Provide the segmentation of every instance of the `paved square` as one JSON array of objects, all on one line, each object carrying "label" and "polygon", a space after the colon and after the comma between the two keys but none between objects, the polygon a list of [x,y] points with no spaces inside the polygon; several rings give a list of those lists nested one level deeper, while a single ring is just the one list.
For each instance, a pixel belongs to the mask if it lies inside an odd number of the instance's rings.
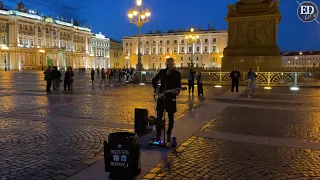
[{"label": "paved square", "polygon": [[213,120],[205,127],[202,129],[205,131],[217,131],[248,135],[263,136],[283,138],[296,139],[315,141],[320,142],[320,136],[319,132],[320,124],[319,120],[320,118],[320,112],[315,110],[315,111],[310,110],[306,111],[281,110],[271,109],[253,108],[245,107],[228,107]]},{"label": "paved square", "polygon": [[[97,82],[92,85],[90,82],[90,77],[89,73],[81,73],[75,72],[75,82],[74,87],[75,91],[71,93],[51,94],[45,94],[45,85],[42,72],[14,72],[10,71],[4,76],[0,77],[0,99],[1,103],[0,110],[0,180],[11,179],[20,180],[33,179],[65,179],[82,170],[103,157],[103,141],[107,138],[109,133],[120,131],[133,131],[133,129],[127,129],[121,124],[129,124],[132,126],[134,118],[134,108],[139,107],[147,108],[150,116],[155,114],[155,105],[153,97],[153,90],[151,85],[141,86],[131,84],[112,88],[99,86],[99,78],[97,78]],[[178,99],[178,111],[175,115],[177,119],[190,111],[203,105],[207,101],[196,96],[188,96],[186,91],[183,91]],[[224,91],[220,89],[214,89],[204,86],[205,91],[211,98],[223,93]],[[116,128],[108,127],[108,122],[119,124]],[[97,125],[96,121],[107,122],[102,124]],[[56,122],[55,118],[61,118]],[[63,118],[68,119],[64,123]],[[62,83],[60,89],[63,90]],[[85,118],[85,122],[80,120]]]},{"label": "paved square", "polygon": [[168,156],[167,162],[171,163],[170,168],[165,164],[168,164],[164,161],[160,163],[150,172],[149,177],[156,177],[151,179],[160,179],[164,180],[177,179],[196,179],[200,180],[225,179],[261,180],[268,179],[294,179],[298,180],[305,179],[318,179],[320,176],[320,153],[286,148],[278,148],[252,144],[210,139],[206,138],[196,138],[181,154],[177,155],[172,154]]}]

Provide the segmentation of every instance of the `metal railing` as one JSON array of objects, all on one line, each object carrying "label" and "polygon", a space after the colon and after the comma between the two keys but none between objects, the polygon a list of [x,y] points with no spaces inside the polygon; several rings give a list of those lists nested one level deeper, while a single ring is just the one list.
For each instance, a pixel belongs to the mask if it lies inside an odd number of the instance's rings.
[{"label": "metal railing", "polygon": [[[320,79],[314,78],[312,73],[308,72],[256,72],[257,78],[256,83],[263,86],[284,86],[297,85],[295,86],[302,85],[320,85]],[[221,72],[202,72],[203,80],[203,84],[216,84],[221,85],[226,84],[230,84],[231,79],[230,76],[230,72],[225,72],[219,71]],[[139,76],[140,82],[151,82],[152,78],[159,72],[153,71],[140,71],[135,74]],[[241,82],[245,82],[247,76],[247,72],[242,73]],[[188,75],[182,74],[182,82],[187,82]]]}]

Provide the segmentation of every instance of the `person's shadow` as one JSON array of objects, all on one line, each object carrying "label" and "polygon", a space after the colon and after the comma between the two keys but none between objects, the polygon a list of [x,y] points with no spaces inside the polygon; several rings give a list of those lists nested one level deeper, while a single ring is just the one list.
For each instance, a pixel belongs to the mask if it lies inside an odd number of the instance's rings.
[{"label": "person's shadow", "polygon": [[194,96],[188,96],[189,112],[190,111],[192,111],[194,106]]}]

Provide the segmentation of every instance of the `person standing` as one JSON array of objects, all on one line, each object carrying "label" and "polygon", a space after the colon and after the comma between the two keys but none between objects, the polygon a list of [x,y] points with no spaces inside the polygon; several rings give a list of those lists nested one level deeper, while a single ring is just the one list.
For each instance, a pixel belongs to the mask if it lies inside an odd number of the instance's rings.
[{"label": "person standing", "polygon": [[48,94],[51,90],[49,89],[51,89],[52,81],[52,73],[51,75],[52,71],[50,65],[47,70],[44,72],[45,78],[43,79],[45,79],[47,83],[46,87],[46,91]]},{"label": "person standing", "polygon": [[[154,92],[159,94],[160,96],[161,94],[164,96],[159,97],[157,101],[157,107],[156,130],[156,137],[157,141],[160,141],[161,132],[163,125],[161,125],[164,112],[168,112],[169,122],[167,133],[167,141],[171,143],[171,133],[173,128],[174,122],[174,114],[177,110],[176,103],[176,96],[179,95],[181,87],[181,77],[180,72],[175,70],[174,67],[174,59],[169,57],[166,61],[166,69],[162,69],[152,80],[152,84],[154,89]],[[158,87],[158,82],[160,79],[161,83],[160,87]]]},{"label": "person standing", "polygon": [[61,76],[61,72],[57,69],[57,66],[54,66],[53,70],[51,74],[52,74],[53,88],[54,93],[60,93],[60,86],[61,78],[60,80]]},{"label": "person standing", "polygon": [[239,71],[238,71],[236,67],[234,69],[230,74],[231,80],[232,80],[232,84],[231,93],[235,92],[234,91],[234,87],[236,87],[236,91],[238,94],[239,79],[240,81],[241,75]]},{"label": "person standing", "polygon": [[93,67],[91,70],[91,79],[93,85],[94,79],[95,72]]},{"label": "person standing", "polygon": [[104,82],[106,88],[107,84],[106,79],[106,73],[104,68],[102,68],[101,73],[101,79],[100,86],[101,88],[101,84]]},{"label": "person standing", "polygon": [[194,95],[194,81],[195,71],[192,69],[191,69],[188,76],[188,80],[189,94],[190,96],[190,92],[192,89],[192,95]]},{"label": "person standing", "polygon": [[70,66],[69,68],[68,66],[67,71],[65,74],[64,83],[64,91],[71,91],[73,90],[72,86],[73,82],[73,72]]},{"label": "person standing", "polygon": [[203,91],[203,87],[202,83],[203,79],[202,75],[200,71],[198,71],[196,78],[197,82],[198,94],[199,97],[200,95],[204,96]]},{"label": "person standing", "polygon": [[247,80],[249,80],[248,83],[248,94],[247,94],[249,98],[253,95],[255,95],[255,81],[257,76],[253,70],[251,67],[247,75]]}]

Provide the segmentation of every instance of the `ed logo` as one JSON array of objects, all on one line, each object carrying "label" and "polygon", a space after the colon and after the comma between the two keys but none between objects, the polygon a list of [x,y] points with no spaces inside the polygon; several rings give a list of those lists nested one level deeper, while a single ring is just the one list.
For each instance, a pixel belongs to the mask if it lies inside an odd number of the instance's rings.
[{"label": "ed logo", "polygon": [[319,10],[316,4],[310,1],[305,1],[301,3],[297,2],[299,5],[299,6],[297,10],[297,15],[301,21],[308,23],[315,21],[319,24],[318,20],[317,19],[319,14]]}]

